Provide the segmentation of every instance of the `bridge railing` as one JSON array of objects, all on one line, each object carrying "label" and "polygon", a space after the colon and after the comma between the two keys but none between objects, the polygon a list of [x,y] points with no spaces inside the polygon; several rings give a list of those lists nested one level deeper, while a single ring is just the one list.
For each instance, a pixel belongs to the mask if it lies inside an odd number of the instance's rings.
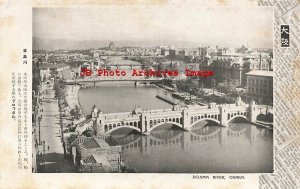
[{"label": "bridge railing", "polygon": [[103,114],[99,117],[101,117],[107,120],[112,119],[121,119],[130,118],[139,117],[139,115],[133,114],[131,112],[127,114],[115,114],[113,115]]},{"label": "bridge railing", "polygon": [[153,109],[145,111],[142,112],[149,113],[158,113],[165,112],[169,112],[174,111],[170,108],[167,108],[163,109]]},{"label": "bridge railing", "polygon": [[96,76],[90,77],[92,76],[87,76],[83,78],[70,79],[66,80],[66,83],[85,82],[89,82],[106,81],[158,81],[164,79],[164,78],[151,77],[137,76],[131,76],[131,73],[130,76]]}]

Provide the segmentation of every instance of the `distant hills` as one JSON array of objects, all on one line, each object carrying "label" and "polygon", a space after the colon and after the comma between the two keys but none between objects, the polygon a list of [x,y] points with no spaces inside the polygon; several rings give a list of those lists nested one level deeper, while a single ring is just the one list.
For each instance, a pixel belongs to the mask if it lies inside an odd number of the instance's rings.
[{"label": "distant hills", "polygon": [[198,42],[194,42],[174,41],[160,41],[156,40],[152,41],[151,40],[147,41],[132,41],[128,40],[118,41],[110,40],[112,41],[104,40],[80,40],[58,39],[42,39],[37,37],[33,37],[33,50],[43,49],[46,50],[52,50],[63,49],[76,50],[91,49],[89,48],[95,49],[97,48],[108,47],[111,42],[113,41],[115,45],[115,47],[152,47],[164,45],[165,46],[172,46],[182,48],[190,48],[202,46]]}]

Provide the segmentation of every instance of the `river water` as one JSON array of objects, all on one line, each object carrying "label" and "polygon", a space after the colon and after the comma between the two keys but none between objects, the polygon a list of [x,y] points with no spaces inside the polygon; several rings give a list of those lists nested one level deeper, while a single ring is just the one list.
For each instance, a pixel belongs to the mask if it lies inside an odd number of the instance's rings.
[{"label": "river water", "polygon": [[[192,132],[183,131],[173,126],[166,124],[153,130],[149,136],[143,136],[130,130],[122,129],[113,132],[112,135],[122,146],[125,164],[136,172],[175,173],[220,173],[224,172],[233,173],[257,173],[255,172],[267,173],[273,171],[273,135],[272,131],[261,128],[245,123],[233,123],[227,128],[216,126],[216,124],[204,121],[193,127]],[[138,106],[144,109],[160,109],[173,107],[171,105],[157,98],[156,95],[164,96],[175,101],[168,92],[162,90],[154,87],[139,86],[135,87],[133,82],[104,82],[93,88],[79,89],[79,98],[84,114],[90,114],[92,106],[95,104],[103,113],[118,112],[127,112],[131,111]]]}]

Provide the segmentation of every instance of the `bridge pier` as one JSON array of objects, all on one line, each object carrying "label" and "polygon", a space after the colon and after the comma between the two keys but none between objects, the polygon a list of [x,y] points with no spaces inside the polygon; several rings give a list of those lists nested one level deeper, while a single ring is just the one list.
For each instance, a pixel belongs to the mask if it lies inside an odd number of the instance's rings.
[{"label": "bridge pier", "polygon": [[94,129],[95,127],[95,132],[94,132],[96,136],[99,135],[105,135],[104,125],[102,124],[95,123],[94,125],[95,125]]},{"label": "bridge pier", "polygon": [[256,119],[259,113],[259,111],[254,100],[251,100],[249,107],[249,118],[248,118],[250,122],[252,122],[254,123],[258,120]]},{"label": "bridge pier", "polygon": [[141,133],[145,132],[147,129],[147,114],[145,113],[141,113],[140,119],[141,121]]},{"label": "bridge pier", "polygon": [[191,131],[191,113],[189,109],[185,109],[182,111],[183,123],[183,127],[182,129],[189,131]]},{"label": "bridge pier", "polygon": [[229,125],[227,116],[228,114],[226,107],[223,106],[225,105],[221,105],[219,109],[220,111],[220,125],[225,126],[223,127],[228,127]]}]

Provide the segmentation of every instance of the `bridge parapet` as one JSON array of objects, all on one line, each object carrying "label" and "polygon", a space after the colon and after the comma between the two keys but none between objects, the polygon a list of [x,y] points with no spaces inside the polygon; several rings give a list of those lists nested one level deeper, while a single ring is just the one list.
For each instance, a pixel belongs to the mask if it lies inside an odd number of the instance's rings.
[{"label": "bridge parapet", "polygon": [[181,115],[182,110],[176,110],[172,111],[165,111],[161,112],[149,113],[147,114],[151,117],[159,117],[164,116],[162,117],[168,116],[179,115],[177,114]]},{"label": "bridge parapet", "polygon": [[211,109],[213,108],[217,108],[217,107],[216,103],[210,103],[208,107]]},{"label": "bridge parapet", "polygon": [[173,109],[171,108],[167,108],[163,109],[159,109],[147,110],[141,111],[145,113],[151,113],[149,114],[155,113],[159,113],[173,111]]},{"label": "bridge parapet", "polygon": [[159,81],[163,79],[164,78],[152,77],[147,78],[143,76],[130,76],[132,75],[124,76],[115,76],[115,74],[112,78],[112,76],[99,76],[95,75],[97,76],[87,76],[83,78],[69,79],[64,82],[68,84],[73,84],[78,83],[76,84],[82,83],[95,82],[93,83],[104,81],[139,81],[150,82]]},{"label": "bridge parapet", "polygon": [[200,105],[186,105],[181,108],[183,109],[206,109],[210,107],[207,105],[204,106]]},{"label": "bridge parapet", "polygon": [[133,112],[125,112],[121,113],[114,113],[100,114],[97,116],[105,119],[109,119],[124,118],[128,118],[133,117],[136,115],[131,113]]}]

